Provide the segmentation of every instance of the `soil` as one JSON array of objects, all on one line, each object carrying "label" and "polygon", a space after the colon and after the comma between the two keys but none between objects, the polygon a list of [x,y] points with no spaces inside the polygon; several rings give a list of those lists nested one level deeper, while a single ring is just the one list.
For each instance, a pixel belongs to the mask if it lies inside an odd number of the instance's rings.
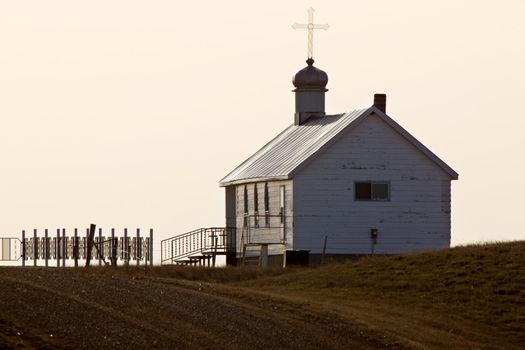
[{"label": "soil", "polygon": [[121,273],[109,268],[104,272],[81,268],[7,268],[0,268],[0,348],[13,349],[82,349],[86,348],[137,349],[277,349],[399,349],[403,348],[400,344],[357,323],[336,313],[313,307],[305,303],[249,291],[231,286],[200,282],[184,281],[180,279]]}]

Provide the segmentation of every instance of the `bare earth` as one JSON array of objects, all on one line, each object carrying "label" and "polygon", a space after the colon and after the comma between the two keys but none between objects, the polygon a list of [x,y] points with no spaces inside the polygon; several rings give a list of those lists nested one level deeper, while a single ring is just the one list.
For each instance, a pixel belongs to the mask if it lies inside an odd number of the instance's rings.
[{"label": "bare earth", "polygon": [[30,348],[53,349],[57,348],[186,349],[284,348],[297,349],[354,349],[403,348],[400,344],[384,336],[371,331],[334,312],[313,308],[306,304],[268,295],[248,292],[240,288],[168,278],[114,273],[103,273],[82,269],[0,268],[0,344],[2,348]]}]

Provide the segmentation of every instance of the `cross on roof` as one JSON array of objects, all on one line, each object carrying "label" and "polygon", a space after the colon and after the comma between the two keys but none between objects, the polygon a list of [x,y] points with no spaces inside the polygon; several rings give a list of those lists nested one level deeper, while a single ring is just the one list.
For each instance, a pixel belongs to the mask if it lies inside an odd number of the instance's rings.
[{"label": "cross on roof", "polygon": [[308,11],[308,22],[309,23],[305,24],[294,23],[292,26],[293,29],[307,29],[308,31],[308,59],[314,58],[313,57],[313,30],[316,29],[321,29],[326,30],[330,27],[329,26],[328,24],[314,24],[313,20],[314,10],[313,8],[309,8]]}]

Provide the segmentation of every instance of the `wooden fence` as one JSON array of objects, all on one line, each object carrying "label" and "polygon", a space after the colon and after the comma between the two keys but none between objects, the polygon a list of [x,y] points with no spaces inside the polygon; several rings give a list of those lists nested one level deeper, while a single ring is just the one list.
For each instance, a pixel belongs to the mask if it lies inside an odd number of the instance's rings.
[{"label": "wooden fence", "polygon": [[[33,230],[32,235],[24,230],[20,241],[19,256],[16,260],[21,258],[22,266],[26,266],[32,259],[32,266],[42,266],[48,267],[53,262],[57,267],[69,265],[77,267],[80,260],[85,260],[87,265],[92,261],[98,261],[98,265],[109,264],[115,265],[119,263],[128,265],[133,261],[137,266],[141,264],[152,265],[153,261],[153,229],[149,229],[149,236],[143,237],[139,228],[134,232],[130,232],[126,229],[119,233],[114,228],[105,233],[102,228],[98,228],[98,235],[94,231],[90,237],[90,228],[85,229],[85,236],[76,228],[70,231],[63,229],[50,230],[46,229],[40,232],[36,229]],[[9,257],[16,257],[16,252],[13,256],[10,252]],[[95,231],[94,224],[91,230]]]}]

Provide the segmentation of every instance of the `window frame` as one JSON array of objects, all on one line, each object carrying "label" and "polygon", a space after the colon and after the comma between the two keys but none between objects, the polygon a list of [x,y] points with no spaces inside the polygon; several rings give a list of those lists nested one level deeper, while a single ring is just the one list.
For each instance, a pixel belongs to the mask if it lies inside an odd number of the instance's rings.
[{"label": "window frame", "polygon": [[[363,202],[387,202],[391,201],[391,185],[390,181],[354,181],[354,201]],[[360,184],[364,184],[362,183],[370,184],[370,198],[363,199],[361,198],[357,198],[357,185]],[[374,198],[373,195],[373,185],[387,185],[387,197],[386,199],[380,198]]]}]

